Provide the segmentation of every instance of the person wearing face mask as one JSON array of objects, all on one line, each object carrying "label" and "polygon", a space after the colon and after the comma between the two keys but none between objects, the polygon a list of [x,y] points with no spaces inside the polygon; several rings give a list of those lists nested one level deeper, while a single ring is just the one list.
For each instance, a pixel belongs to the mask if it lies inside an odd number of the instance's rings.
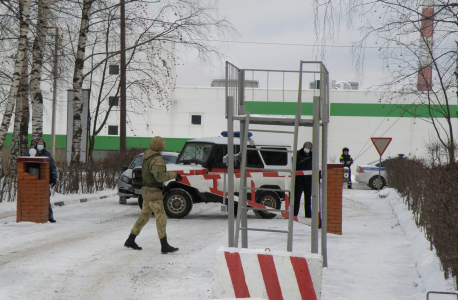
[{"label": "person wearing face mask", "polygon": [[[56,167],[55,162],[50,152],[49,153],[46,149],[45,150],[46,146],[45,140],[41,137],[39,137],[35,139],[34,143],[34,147],[37,151],[36,155],[34,156],[45,156],[50,158],[50,167],[49,184],[53,187],[56,185],[57,181],[57,171]],[[49,202],[49,216],[48,218],[49,222],[54,223],[57,221],[54,219],[52,207],[50,201]],[[30,156],[29,150],[28,150],[22,155],[25,156]],[[51,195],[51,190],[49,190],[49,199]]]},{"label": "person wearing face mask", "polygon": [[[311,204],[312,182],[312,177],[313,176],[309,175],[301,176],[296,176],[295,187],[294,212],[294,216],[297,216],[299,212],[300,204],[302,193],[304,193],[304,202],[305,218],[311,218]],[[296,170],[299,171],[312,170],[312,142],[308,141],[304,143],[304,144],[302,149],[298,150],[297,157]]]}]

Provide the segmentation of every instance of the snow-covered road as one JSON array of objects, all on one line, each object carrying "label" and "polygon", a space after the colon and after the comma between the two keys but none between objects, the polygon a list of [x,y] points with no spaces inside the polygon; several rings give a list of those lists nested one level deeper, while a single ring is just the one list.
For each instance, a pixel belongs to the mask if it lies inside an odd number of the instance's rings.
[{"label": "snow-covered road", "polygon": [[[227,245],[227,215],[220,211],[220,204],[196,204],[188,217],[184,219],[169,219],[167,229],[169,244],[180,248],[179,252],[169,255],[161,255],[153,217],[136,240],[143,250],[137,251],[125,248],[123,244],[140,212],[135,200],[129,201],[127,205],[120,205],[116,197],[56,208],[54,208],[56,224],[14,223],[14,217],[0,219],[0,299],[210,299],[215,249]],[[426,291],[452,289],[451,282],[445,281],[433,252],[429,251],[429,244],[414,225],[410,215],[395,192],[391,190],[387,198],[382,199],[373,191],[363,189],[344,190],[344,219],[342,236],[328,235],[328,256],[329,268],[323,270],[322,299],[425,299]],[[286,247],[286,235],[260,232],[250,232],[249,247],[284,251]],[[295,223],[294,252],[307,252],[310,248],[310,227]],[[259,219],[249,212],[249,227],[287,229],[287,220],[281,219],[265,220]]]}]

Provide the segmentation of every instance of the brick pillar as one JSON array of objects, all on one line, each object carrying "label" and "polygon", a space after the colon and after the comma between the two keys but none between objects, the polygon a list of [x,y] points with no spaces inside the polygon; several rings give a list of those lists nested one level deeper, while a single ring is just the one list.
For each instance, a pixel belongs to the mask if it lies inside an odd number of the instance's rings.
[{"label": "brick pillar", "polygon": [[327,232],[342,235],[342,205],[343,183],[343,164],[328,164],[327,177]]},{"label": "brick pillar", "polygon": [[[47,157],[17,157],[17,222],[26,221],[41,223],[46,223],[49,218],[49,171],[50,159]],[[27,172],[30,166],[39,167],[39,176],[33,176]]]}]

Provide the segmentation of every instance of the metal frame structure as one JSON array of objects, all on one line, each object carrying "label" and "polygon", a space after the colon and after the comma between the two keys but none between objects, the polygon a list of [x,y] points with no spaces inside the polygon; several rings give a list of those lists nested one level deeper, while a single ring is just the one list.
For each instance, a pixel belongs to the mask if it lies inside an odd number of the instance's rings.
[{"label": "metal frame structure", "polygon": [[[322,234],[321,253],[323,257],[323,266],[327,266],[326,232],[327,228],[327,178],[327,145],[330,101],[329,103],[329,73],[323,63],[319,61],[301,61],[299,71],[276,70],[240,69],[226,61],[226,116],[228,124],[228,178],[227,182],[228,202],[228,247],[238,247],[239,237],[241,231],[241,248],[248,248],[248,231],[266,231],[287,233],[287,251],[292,252],[293,247],[293,226],[294,196],[296,172],[298,133],[300,126],[313,127],[313,132],[312,183],[312,219],[311,252],[318,253],[318,223],[320,190],[319,179],[319,170],[320,148],[320,127],[322,128],[321,145],[322,184],[321,188],[322,198],[322,219],[321,226]],[[248,228],[247,213],[248,209],[258,209],[247,206],[247,191],[255,189],[247,185],[247,174],[246,170],[248,133],[250,124],[263,125],[294,126],[294,131],[274,130],[263,130],[257,129],[251,131],[256,131],[287,134],[293,134],[294,138],[292,153],[292,168],[287,170],[291,174],[289,187],[279,191],[290,192],[289,209],[281,212],[289,212],[288,230],[271,230],[252,228]],[[294,117],[285,116],[281,117],[269,115],[258,115],[252,116],[250,112],[246,112],[245,100],[245,71],[282,72],[283,76],[287,72],[299,73],[299,83],[298,90],[297,111]],[[302,100],[302,76],[306,73],[319,74],[320,82],[319,96],[313,96],[313,117],[304,118],[301,114]],[[240,172],[239,201],[236,227],[234,228],[234,170],[234,164],[236,160],[241,161]],[[240,121],[240,153],[234,154],[234,121]],[[319,71],[315,70],[311,71],[305,70],[303,66],[311,66],[318,67]],[[239,84],[234,85],[234,81]]]}]

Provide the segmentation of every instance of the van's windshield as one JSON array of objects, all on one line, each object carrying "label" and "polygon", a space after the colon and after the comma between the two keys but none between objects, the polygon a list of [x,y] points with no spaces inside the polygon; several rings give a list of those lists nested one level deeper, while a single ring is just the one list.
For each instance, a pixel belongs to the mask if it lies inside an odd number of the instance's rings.
[{"label": "van's windshield", "polygon": [[187,143],[180,154],[177,160],[177,163],[181,163],[188,164],[193,163],[203,165],[207,162],[214,146],[214,144],[206,143]]}]

